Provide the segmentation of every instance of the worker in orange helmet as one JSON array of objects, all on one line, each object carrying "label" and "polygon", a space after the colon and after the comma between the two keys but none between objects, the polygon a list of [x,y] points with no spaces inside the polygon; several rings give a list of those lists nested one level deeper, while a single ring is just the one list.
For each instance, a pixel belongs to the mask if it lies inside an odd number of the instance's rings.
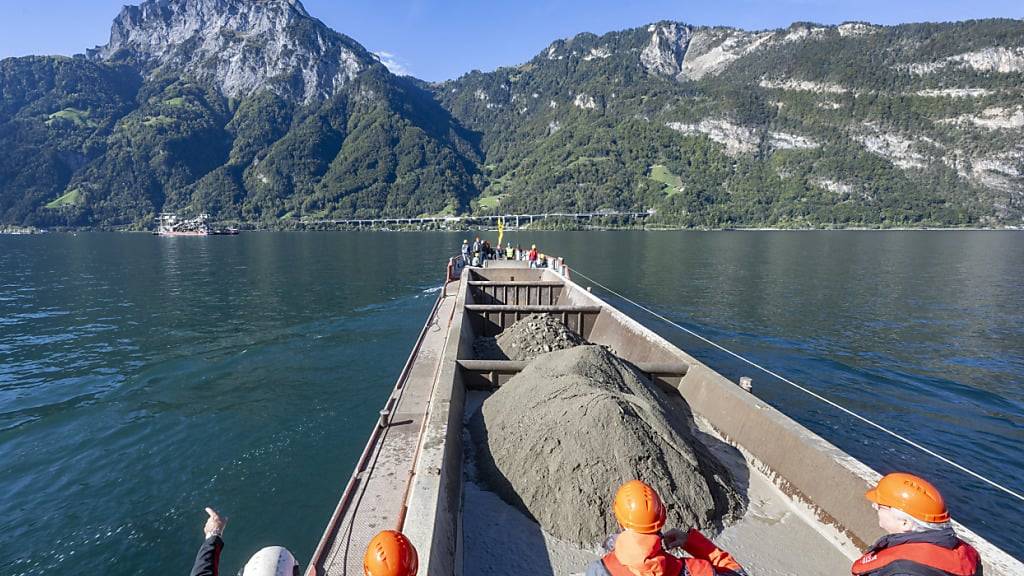
[{"label": "worker in orange helmet", "polygon": [[406,536],[399,532],[391,530],[385,530],[376,535],[371,541],[364,556],[363,567],[365,576],[416,576],[418,569],[418,558],[416,550]]},{"label": "worker in orange helmet", "polygon": [[866,492],[866,497],[877,511],[879,525],[886,533],[852,567],[852,575],[860,576],[980,576],[982,572],[980,557],[975,549],[957,537],[950,523],[950,516],[941,494],[932,484],[917,476],[905,473],[892,473],[883,477],[874,488]]},{"label": "worker in orange helmet", "polygon": [[[746,576],[745,570],[728,555],[694,528],[686,532],[676,529],[661,533],[666,520],[666,512],[663,502],[653,488],[639,480],[632,480],[622,485],[616,493],[613,508],[617,521],[622,529],[610,543],[611,550],[601,559],[593,562],[587,567],[586,576]],[[679,546],[693,557],[677,558],[666,551]]]}]

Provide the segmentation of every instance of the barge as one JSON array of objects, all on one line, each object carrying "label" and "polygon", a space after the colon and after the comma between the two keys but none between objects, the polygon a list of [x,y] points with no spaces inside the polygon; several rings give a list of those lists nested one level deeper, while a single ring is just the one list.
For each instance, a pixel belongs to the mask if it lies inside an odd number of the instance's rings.
[{"label": "barge", "polygon": [[[497,334],[528,314],[552,314],[591,343],[608,346],[647,377],[651,384],[678,395],[692,414],[696,436],[730,469],[748,504],[744,516],[711,536],[753,575],[849,575],[851,562],[882,534],[874,511],[862,495],[880,479],[879,474],[686,353],[572,280],[571,270],[559,260],[548,258],[549,268],[530,269],[524,261],[489,261],[484,268],[463,267],[453,258],[438,297],[304,574],[308,576],[362,575],[362,556],[371,538],[382,529],[402,530],[419,551],[420,575],[533,574],[582,574],[588,561],[598,557],[598,550],[583,550],[544,533],[532,520],[473,481],[470,439],[464,423],[485,397],[525,367],[525,362],[484,360],[474,357],[474,339]],[[1024,564],[954,521],[958,534],[981,553],[986,576],[1024,575]]]}]

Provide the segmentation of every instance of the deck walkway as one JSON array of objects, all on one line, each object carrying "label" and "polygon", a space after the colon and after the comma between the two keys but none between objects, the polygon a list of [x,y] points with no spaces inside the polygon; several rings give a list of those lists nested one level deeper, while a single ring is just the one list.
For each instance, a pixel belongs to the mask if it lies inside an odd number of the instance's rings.
[{"label": "deck walkway", "polygon": [[390,417],[390,424],[383,430],[369,450],[365,468],[358,474],[348,503],[342,503],[334,531],[326,535],[318,548],[323,553],[311,563],[307,576],[363,576],[362,559],[370,540],[381,530],[395,529],[403,515],[417,455],[417,447],[446,344],[449,325],[460,284],[456,281],[447,285],[435,313],[429,319],[420,346],[413,359],[399,397]]}]

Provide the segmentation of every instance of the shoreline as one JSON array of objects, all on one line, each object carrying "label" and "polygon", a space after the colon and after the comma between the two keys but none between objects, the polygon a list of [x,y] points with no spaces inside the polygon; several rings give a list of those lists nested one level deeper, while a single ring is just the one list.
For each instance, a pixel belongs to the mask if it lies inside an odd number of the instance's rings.
[{"label": "shoreline", "polygon": [[[1009,227],[900,227],[886,228],[864,227],[828,228],[782,228],[778,227],[724,228],[656,227],[615,227],[510,229],[509,232],[615,232],[630,231],[653,232],[844,232],[852,231],[861,232],[1023,232],[1024,227]],[[479,227],[481,228],[451,229],[405,228],[393,229],[277,229],[239,230],[245,234],[276,232],[309,233],[362,232],[426,232],[463,233],[477,231],[495,231],[496,228]],[[0,236],[33,236],[51,234],[106,233],[154,235],[151,231],[136,230],[88,229],[41,229],[34,231],[22,231],[14,232],[0,231]]]}]

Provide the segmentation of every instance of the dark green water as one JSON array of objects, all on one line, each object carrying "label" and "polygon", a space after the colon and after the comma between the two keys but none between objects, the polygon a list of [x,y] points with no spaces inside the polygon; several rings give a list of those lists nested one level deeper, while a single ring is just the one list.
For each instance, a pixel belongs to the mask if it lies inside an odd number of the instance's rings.
[{"label": "dark green water", "polygon": [[[456,251],[462,236],[436,233],[270,233],[225,237],[167,239],[141,235],[95,234],[0,238],[0,574],[186,574],[201,536],[204,505],[214,505],[230,516],[223,568],[231,574],[258,548],[277,543],[308,559],[433,301],[446,254]],[[1009,232],[793,232],[652,233],[521,233],[519,240],[559,254],[588,275],[682,323],[1016,490],[1024,491],[1024,296],[1024,234]],[[927,474],[947,493],[956,516],[1020,558],[1021,503],[854,423],[850,419],[622,304],[624,309],[728,375],[753,375],[757,394],[878,470],[908,469]]]}]

